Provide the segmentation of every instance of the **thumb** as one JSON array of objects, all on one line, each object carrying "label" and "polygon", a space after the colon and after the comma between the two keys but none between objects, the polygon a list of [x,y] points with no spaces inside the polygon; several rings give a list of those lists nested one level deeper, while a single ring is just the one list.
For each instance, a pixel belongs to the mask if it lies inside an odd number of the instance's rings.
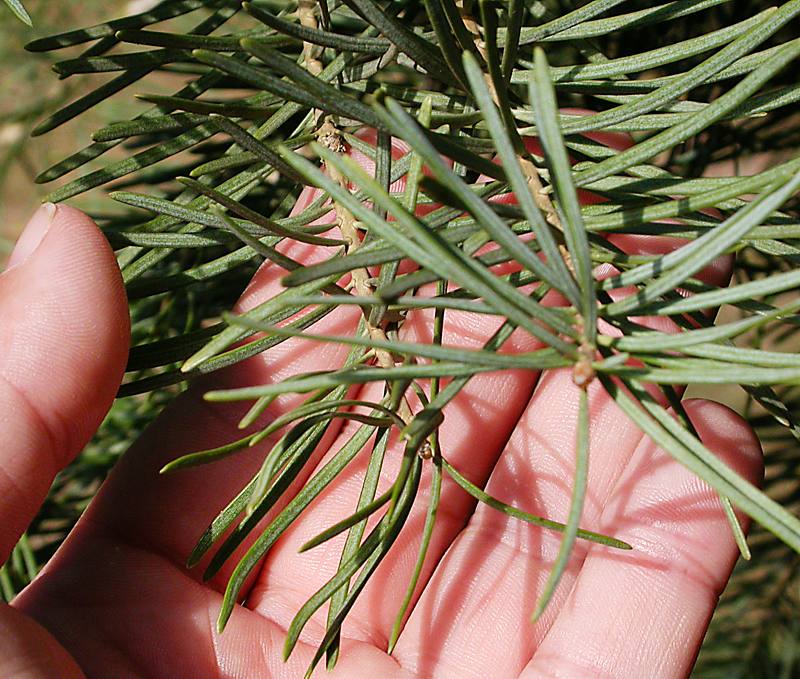
[{"label": "thumb", "polygon": [[92,219],[71,207],[48,204],[41,206],[26,227],[11,256],[7,270],[0,275],[0,461],[0,564],[4,561],[41,504],[56,473],[78,453],[94,433],[111,404],[123,374],[129,344],[129,319],[122,280],[112,251]]}]

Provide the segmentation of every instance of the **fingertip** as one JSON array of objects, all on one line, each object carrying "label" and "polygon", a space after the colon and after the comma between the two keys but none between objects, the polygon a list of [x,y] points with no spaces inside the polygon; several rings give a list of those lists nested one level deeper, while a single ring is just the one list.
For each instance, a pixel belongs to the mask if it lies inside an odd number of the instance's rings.
[{"label": "fingertip", "polygon": [[37,274],[43,279],[50,275],[49,293],[58,299],[63,309],[58,320],[64,321],[67,316],[71,321],[66,325],[75,341],[73,358],[82,357],[85,369],[88,361],[94,363],[95,387],[103,397],[103,415],[110,406],[123,375],[130,344],[130,317],[125,287],[115,254],[104,234],[87,214],[71,206],[58,204],[52,226],[36,259]]},{"label": "fingertip", "polygon": [[38,208],[29,221],[16,243],[8,261],[6,272],[21,265],[33,254],[44,238],[52,225],[57,209],[53,203],[45,203]]},{"label": "fingertip", "polygon": [[764,470],[763,451],[759,440],[751,426],[735,411],[726,405],[707,399],[697,398],[684,401],[683,405],[704,444],[744,478],[757,486],[763,482]]},{"label": "fingertip", "polygon": [[114,399],[124,371],[128,351],[129,323],[125,294],[114,254],[101,232],[89,217],[71,207],[50,205],[40,209],[28,225],[14,266],[0,277],[0,431],[3,437],[0,459],[0,560],[6,556],[41,504],[56,473],[79,452],[95,432]]},{"label": "fingertip", "polygon": [[49,428],[63,433],[67,456],[75,454],[94,432],[113,401],[124,371],[129,346],[130,324],[124,285],[113,251],[100,230],[86,214],[70,206],[49,204],[39,209],[29,224],[21,241],[22,253],[0,282],[0,376],[14,385],[41,413]]}]

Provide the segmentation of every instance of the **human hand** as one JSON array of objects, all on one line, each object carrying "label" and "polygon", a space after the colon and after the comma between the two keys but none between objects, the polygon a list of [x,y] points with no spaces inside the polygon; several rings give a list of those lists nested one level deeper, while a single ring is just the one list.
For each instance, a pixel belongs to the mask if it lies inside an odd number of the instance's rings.
[{"label": "human hand", "polygon": [[[589,487],[581,525],[628,541],[635,551],[624,553],[580,542],[550,606],[535,625],[529,619],[559,545],[561,537],[473,503],[456,485],[444,481],[440,513],[412,611],[392,657],[383,651],[414,563],[426,505],[418,501],[397,543],[363,593],[343,629],[342,654],[333,677],[681,677],[689,672],[716,601],[738,554],[715,493],[645,438],[602,391],[592,384]],[[266,445],[207,467],[164,477],[157,470],[179,454],[221,444],[240,436],[238,407],[210,405],[201,400],[205,389],[280,380],[295,372],[329,368],[344,361],[344,348],[294,339],[196,385],[176,400],[124,457],[67,541],[35,582],[0,613],[0,677],[22,677],[297,677],[303,675],[324,627],[311,623],[287,664],[280,659],[285,630],[297,610],[336,570],[341,544],[335,540],[300,555],[297,546],[354,510],[368,456],[361,454],[277,543],[221,636],[213,626],[231,564],[207,584],[201,581],[203,566],[188,572],[182,564],[207,524],[258,468]],[[49,215],[47,207],[37,213],[0,284],[0,547],[5,558],[41,502],[55,473],[81,449],[108,409],[121,377],[127,351],[127,309],[113,255],[91,220],[71,208],[59,206],[39,247],[30,251]],[[555,370],[542,377],[520,371],[477,375],[450,407],[440,433],[450,463],[497,498],[530,512],[563,521],[569,506],[578,393],[568,373]],[[685,405],[702,439],[742,475],[754,481],[761,475],[760,449],[752,433],[736,415],[712,402],[690,401]],[[473,348],[483,343],[499,324],[493,317],[447,312],[444,343]],[[244,311],[275,292],[283,272],[270,265],[259,272],[239,305]],[[316,325],[313,331],[330,334],[352,333],[359,310],[342,308]],[[429,337],[430,316],[420,313],[411,317],[403,330],[410,340]],[[324,440],[305,476],[344,438]],[[385,464],[387,484],[399,460],[399,447],[390,445]],[[311,246],[292,244],[292,257],[306,262],[315,256]],[[284,397],[270,409],[272,418],[298,402]],[[520,334],[512,339],[513,350],[531,350],[531,340]],[[726,271],[708,272],[721,284]]]}]

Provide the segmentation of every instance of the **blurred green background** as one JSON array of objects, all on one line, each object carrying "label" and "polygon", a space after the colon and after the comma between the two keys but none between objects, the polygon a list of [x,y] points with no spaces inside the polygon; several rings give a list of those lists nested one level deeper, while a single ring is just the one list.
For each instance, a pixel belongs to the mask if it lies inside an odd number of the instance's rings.
[{"label": "blurred green background", "polygon": [[95,0],[85,0],[81,2],[45,2],[27,0],[26,6],[34,21],[35,30],[19,22],[5,6],[0,2],[0,81],[1,85],[0,108],[0,234],[7,245],[45,194],[46,188],[34,184],[33,179],[40,170],[72,151],[77,144],[87,142],[100,117],[113,114],[111,103],[47,137],[35,139],[29,137],[30,130],[46,111],[74,96],[78,82],[60,81],[50,69],[52,56],[26,53],[22,46],[34,36],[101,19],[108,4]]},{"label": "blurred green background", "polygon": [[[28,53],[23,46],[35,37],[86,26],[112,18],[143,11],[158,3],[153,0],[134,0],[114,4],[93,0],[48,2],[44,0],[25,0],[25,5],[35,25],[32,29],[17,20],[4,4],[0,1],[0,262],[21,228],[44,196],[59,184],[38,185],[33,182],[38,173],[91,142],[91,133],[109,121],[129,119],[131,106],[144,108],[143,104],[135,101],[130,92],[113,97],[61,127],[41,137],[31,137],[30,132],[46,115],[85,92],[114,76],[102,75],[90,79],[79,77],[61,81],[50,67],[63,53]],[[88,211],[108,210],[109,204],[100,192],[90,192],[72,202]],[[169,82],[175,82],[175,76],[157,73],[147,79],[148,92],[173,92]],[[103,158],[121,157],[125,151],[115,148]]]}]

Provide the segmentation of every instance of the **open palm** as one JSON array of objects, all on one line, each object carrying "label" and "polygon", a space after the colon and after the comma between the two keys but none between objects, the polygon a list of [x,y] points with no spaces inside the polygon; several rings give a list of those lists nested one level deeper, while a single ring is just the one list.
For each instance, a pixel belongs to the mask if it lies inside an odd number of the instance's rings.
[{"label": "open palm", "polygon": [[[343,628],[342,653],[332,677],[681,677],[688,673],[737,551],[715,493],[648,441],[601,390],[591,386],[591,463],[582,526],[629,541],[632,553],[579,542],[552,603],[535,625],[529,620],[559,546],[560,536],[475,504],[456,484],[445,480],[437,523],[411,612],[392,656],[384,650],[414,565],[425,514],[426,483],[395,546],[364,591]],[[222,635],[214,631],[224,586],[236,557],[211,581],[202,583],[203,564],[188,572],[183,565],[202,530],[257,469],[267,444],[211,466],[160,477],[158,469],[180,454],[219,445],[239,436],[240,409],[206,404],[201,394],[211,387],[261,383],[343,363],[346,349],[295,339],[197,385],[178,398],[123,458],[73,533],[37,580],[0,614],[0,677],[301,677],[324,631],[324,617],[313,618],[288,662],[281,660],[285,631],[298,608],[336,571],[342,543],[335,539],[300,555],[298,546],[354,510],[369,455],[363,452],[294,524],[270,552]],[[127,306],[113,255],[92,221],[69,207],[37,213],[0,284],[0,545],[5,558],[43,498],[55,473],[80,450],[108,409],[121,377],[127,352]],[[506,503],[559,521],[566,517],[571,489],[578,393],[569,373],[554,371],[545,376],[519,371],[476,375],[448,409],[440,433],[445,456],[464,475]],[[689,401],[686,407],[704,441],[742,475],[755,481],[761,473],[760,449],[752,433],[735,414],[711,402]],[[447,312],[444,343],[477,349],[499,325],[496,317]],[[271,265],[261,270],[239,304],[245,310],[276,291],[282,271]],[[354,330],[360,310],[341,308],[314,326],[315,333],[346,334]],[[421,311],[403,326],[408,340],[428,338],[431,318]],[[347,428],[323,440],[303,478],[341,444]],[[400,447],[387,450],[384,489],[399,465]],[[514,334],[507,350],[534,349],[530,336]],[[314,258],[312,246],[293,244],[291,255],[302,262]],[[271,418],[297,403],[285,396],[268,411]],[[720,284],[727,273],[721,268],[704,273]]]}]

